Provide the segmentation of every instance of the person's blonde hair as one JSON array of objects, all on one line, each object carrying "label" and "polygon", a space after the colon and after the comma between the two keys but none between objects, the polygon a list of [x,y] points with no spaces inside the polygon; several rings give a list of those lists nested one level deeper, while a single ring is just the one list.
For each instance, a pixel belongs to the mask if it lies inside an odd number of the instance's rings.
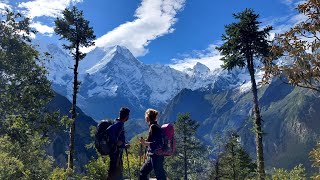
[{"label": "person's blonde hair", "polygon": [[150,122],[156,121],[157,117],[159,113],[157,110],[149,108],[150,109],[147,109],[145,113],[145,117],[148,117]]}]

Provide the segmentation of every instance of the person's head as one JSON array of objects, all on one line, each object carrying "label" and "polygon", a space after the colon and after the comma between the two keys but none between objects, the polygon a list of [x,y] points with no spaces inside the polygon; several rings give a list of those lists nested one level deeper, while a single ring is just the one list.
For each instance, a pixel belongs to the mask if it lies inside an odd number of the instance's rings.
[{"label": "person's head", "polygon": [[124,122],[128,120],[130,111],[129,109],[125,107],[121,107],[120,109],[119,116],[120,121],[123,121]]},{"label": "person's head", "polygon": [[153,122],[157,121],[157,119],[159,112],[157,110],[153,109],[147,109],[145,113],[145,119],[148,124],[152,123]]}]

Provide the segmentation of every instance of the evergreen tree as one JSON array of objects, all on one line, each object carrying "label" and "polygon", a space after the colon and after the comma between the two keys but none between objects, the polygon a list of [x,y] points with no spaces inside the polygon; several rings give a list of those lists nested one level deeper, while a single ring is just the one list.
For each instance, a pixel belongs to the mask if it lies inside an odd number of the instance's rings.
[{"label": "evergreen tree", "polygon": [[223,149],[225,140],[219,135],[217,135],[214,140],[213,143],[213,147],[214,147],[210,152],[209,154],[214,156],[215,158],[212,163],[213,165],[213,167],[209,175],[209,179],[215,180],[219,180],[222,176],[221,166],[220,159],[223,153]]},{"label": "evergreen tree", "polygon": [[251,79],[251,88],[253,96],[253,104],[254,124],[256,136],[255,139],[256,144],[257,160],[257,170],[259,175],[259,179],[265,179],[263,148],[262,138],[263,134],[262,129],[262,120],[261,118],[258,100],[256,80],[255,79],[255,70],[254,61],[259,59],[263,62],[265,62],[264,58],[269,56],[269,46],[267,38],[272,27],[267,27],[259,31],[259,26],[260,22],[257,21],[259,15],[254,13],[253,9],[247,9],[244,11],[233,15],[235,19],[239,19],[239,22],[233,23],[225,26],[226,35],[222,35],[222,39],[224,42],[222,46],[217,48],[223,56],[221,60],[225,63],[221,66],[225,69],[231,70],[237,67],[243,68],[245,65],[249,72]]},{"label": "evergreen tree", "polygon": [[[276,35],[273,41],[272,52],[272,56],[268,60],[267,66],[265,68],[264,82],[267,84],[272,76],[278,76],[282,75],[286,78],[283,81],[293,85],[314,90],[320,93],[320,21],[320,4],[319,0],[308,0],[297,6],[297,9],[300,14],[307,17],[305,20],[297,24],[288,31],[284,33]],[[277,61],[281,56],[283,63],[277,63]]]},{"label": "evergreen tree", "polygon": [[253,176],[256,167],[249,155],[242,147],[238,140],[238,137],[234,136],[233,135],[227,142],[224,147],[224,151],[223,149],[216,158],[216,161],[213,167],[210,177],[210,179],[215,180],[226,180],[230,179],[237,180],[242,180],[247,179]]},{"label": "evergreen tree", "polygon": [[184,177],[185,180],[188,179],[188,176],[196,176],[200,174],[205,170],[203,160],[206,159],[206,149],[200,140],[196,138],[196,133],[199,126],[199,122],[192,120],[189,113],[185,113],[183,114],[179,114],[175,123],[175,134],[177,145],[177,153],[173,156],[167,159],[166,165],[166,169],[169,178],[170,177],[173,179],[180,179],[180,177]]},{"label": "evergreen tree", "polygon": [[74,73],[73,90],[73,96],[71,112],[71,119],[69,135],[70,135],[70,139],[68,159],[68,169],[73,170],[74,163],[74,159],[75,135],[75,126],[77,114],[76,109],[77,98],[77,94],[79,89],[80,82],[78,80],[78,68],[80,60],[84,58],[86,54],[81,52],[80,49],[82,47],[88,47],[94,45],[94,41],[95,37],[92,27],[89,27],[89,21],[85,20],[83,16],[83,12],[78,10],[75,6],[70,10],[66,8],[63,12],[63,18],[57,18],[55,21],[55,29],[56,34],[60,35],[62,40],[63,38],[71,43],[68,45],[65,44],[63,45],[65,49],[70,51],[75,61],[74,67],[73,69]]}]

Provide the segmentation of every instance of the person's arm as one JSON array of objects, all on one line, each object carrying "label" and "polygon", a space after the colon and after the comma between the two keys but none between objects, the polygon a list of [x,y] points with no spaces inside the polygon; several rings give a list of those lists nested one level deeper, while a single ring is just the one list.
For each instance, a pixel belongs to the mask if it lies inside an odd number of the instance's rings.
[{"label": "person's arm", "polygon": [[146,140],[141,137],[140,139],[140,143],[144,146],[146,146],[150,147],[150,144],[153,142],[149,142],[145,141]]},{"label": "person's arm", "polygon": [[[154,136],[154,132],[155,132],[157,127],[155,126],[157,125],[151,125],[149,129],[149,135],[148,140],[149,138]],[[140,142],[142,145],[150,147],[154,142],[151,142],[147,141],[141,137],[140,140]]]},{"label": "person's arm", "polygon": [[118,125],[116,133],[117,139],[117,146],[123,148],[127,147],[126,146],[125,143],[125,139],[124,130],[123,123],[119,123],[119,127]]}]

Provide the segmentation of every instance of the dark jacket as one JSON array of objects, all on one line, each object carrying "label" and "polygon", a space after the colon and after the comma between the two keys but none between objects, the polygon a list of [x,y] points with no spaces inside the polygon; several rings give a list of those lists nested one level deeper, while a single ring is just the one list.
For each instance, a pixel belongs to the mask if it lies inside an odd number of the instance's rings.
[{"label": "dark jacket", "polygon": [[161,147],[162,141],[162,132],[161,127],[157,124],[156,120],[155,122],[151,123],[149,127],[149,134],[147,140],[147,142],[150,142],[150,146],[148,150],[148,154],[152,156],[155,151],[155,150]]},{"label": "dark jacket", "polygon": [[109,137],[112,143],[117,144],[118,141],[122,141],[124,143],[120,146],[118,147],[123,148],[125,147],[125,136],[124,127],[124,123],[122,122],[118,119],[116,119],[114,124],[108,128]]}]

